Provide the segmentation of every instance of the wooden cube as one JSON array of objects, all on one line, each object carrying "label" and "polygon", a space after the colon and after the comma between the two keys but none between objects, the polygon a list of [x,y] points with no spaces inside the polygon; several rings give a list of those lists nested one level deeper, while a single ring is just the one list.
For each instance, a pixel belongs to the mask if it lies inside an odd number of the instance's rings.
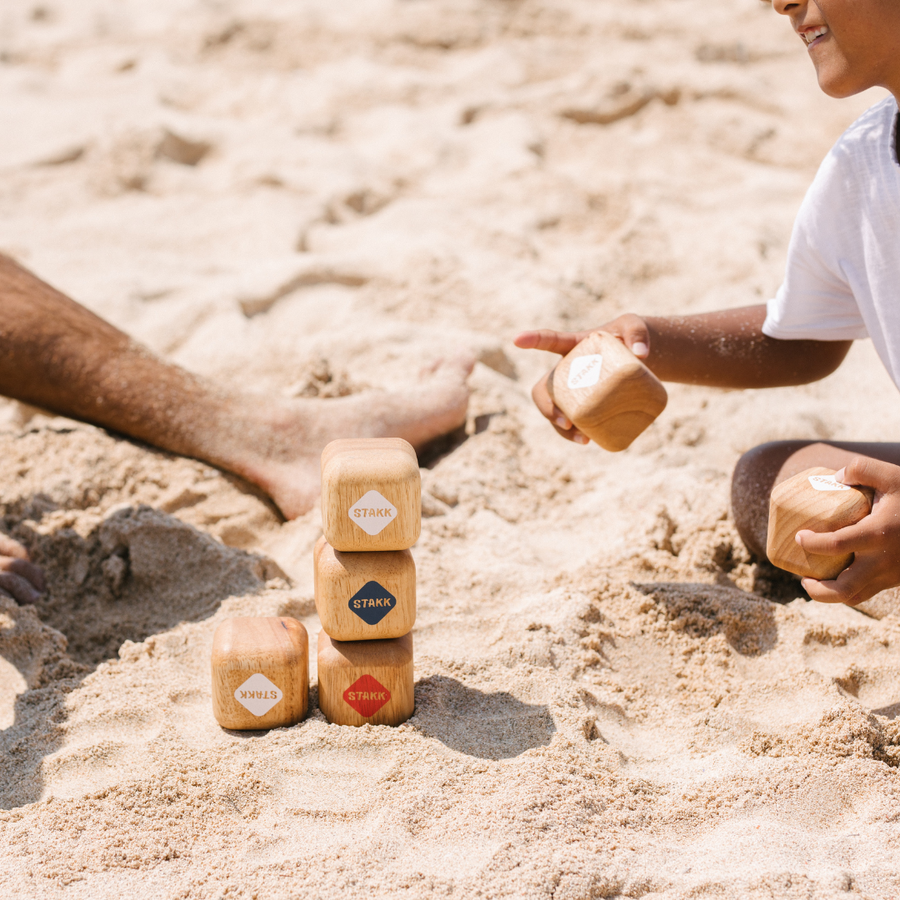
[{"label": "wooden cube", "polygon": [[418,540],[421,524],[421,482],[417,458],[413,447],[401,438],[336,440],[327,445],[322,454],[322,510],[323,528],[327,541],[337,550],[344,552],[367,551],[393,551],[407,549]]},{"label": "wooden cube", "polygon": [[315,603],[322,626],[329,636],[340,641],[391,639],[403,636],[412,629],[416,616],[416,567],[410,550],[344,553],[335,550],[323,537],[317,542],[314,553]]},{"label": "wooden cube", "polygon": [[214,633],[212,653],[212,687],[214,716],[223,728],[242,730],[266,729],[295,724],[305,716],[308,706],[308,636],[305,627],[293,618],[237,617],[223,621]]},{"label": "wooden cube", "polygon": [[548,387],[556,405],[581,432],[606,450],[619,451],[628,447],[638,435],[650,425],[667,404],[667,392],[655,375],[617,338],[601,331],[592,333],[561,360],[551,374]]},{"label": "wooden cube", "polygon": [[321,631],[318,640],[318,678],[319,706],[330,723],[357,726],[369,724],[399,725],[410,717],[414,710],[413,648],[411,634],[391,640],[337,642]]},{"label": "wooden cube", "polygon": [[853,554],[830,556],[806,553],[795,541],[796,532],[807,529],[817,533],[832,532],[857,522],[870,513],[873,496],[872,489],[844,485],[834,480],[834,470],[815,466],[775,486],[771,492],[767,540],[767,556],[774,565],[798,575],[823,580],[832,580],[852,562]]}]

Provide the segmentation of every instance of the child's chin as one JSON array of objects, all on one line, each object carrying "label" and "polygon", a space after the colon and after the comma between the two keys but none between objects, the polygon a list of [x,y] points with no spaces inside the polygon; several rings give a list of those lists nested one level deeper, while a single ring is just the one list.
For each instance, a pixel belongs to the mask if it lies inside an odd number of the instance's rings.
[{"label": "child's chin", "polygon": [[817,80],[820,88],[825,94],[833,98],[842,99],[864,91],[873,85],[852,77],[848,73],[841,71],[835,72],[831,66],[821,65],[816,67]]}]

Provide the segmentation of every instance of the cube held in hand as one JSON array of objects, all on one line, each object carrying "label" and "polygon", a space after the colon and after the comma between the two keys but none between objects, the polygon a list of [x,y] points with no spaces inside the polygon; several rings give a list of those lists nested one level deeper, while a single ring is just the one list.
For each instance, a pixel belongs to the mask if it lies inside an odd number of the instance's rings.
[{"label": "cube held in hand", "polygon": [[334,549],[343,552],[374,551],[392,551],[408,549],[418,540],[421,524],[421,480],[415,451],[409,443],[399,438],[336,440],[327,445],[322,454],[322,520],[326,539]]},{"label": "cube held in hand", "polygon": [[267,729],[295,724],[305,716],[308,706],[308,637],[305,627],[293,618],[237,617],[222,621],[214,635],[211,661],[214,717],[223,728],[239,730]]},{"label": "cube held in hand", "polygon": [[655,375],[614,335],[600,331],[589,335],[561,360],[551,374],[548,387],[555,404],[581,432],[605,449],[614,452],[627,448],[654,420],[667,404],[667,392]]},{"label": "cube held in hand", "polygon": [[800,576],[823,580],[835,579],[852,561],[853,554],[830,556],[808,553],[794,540],[798,531],[809,530],[819,533],[836,531],[857,522],[870,513],[874,493],[868,488],[845,485],[835,480],[833,469],[814,467],[796,475],[775,486],[771,492],[767,540],[767,556],[774,565]]},{"label": "cube held in hand", "polygon": [[318,640],[318,704],[328,721],[334,724],[359,726],[366,724],[399,725],[410,717],[414,710],[413,646],[411,634],[391,640],[337,642],[321,631]]},{"label": "cube held in hand", "polygon": [[322,626],[329,636],[340,641],[391,639],[403,636],[413,628],[416,615],[416,567],[410,550],[359,553],[337,551],[321,537],[314,551],[315,603]]}]

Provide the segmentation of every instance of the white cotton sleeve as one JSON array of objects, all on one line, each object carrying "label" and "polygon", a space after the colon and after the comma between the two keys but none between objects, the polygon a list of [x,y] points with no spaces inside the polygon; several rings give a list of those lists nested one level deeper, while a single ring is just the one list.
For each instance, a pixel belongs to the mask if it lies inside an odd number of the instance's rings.
[{"label": "white cotton sleeve", "polygon": [[826,158],[806,196],[797,217],[789,248],[785,280],[775,297],[767,305],[767,314],[762,331],[769,337],[784,339],[843,340],[865,338],[868,334],[862,315],[841,266],[842,224],[848,220],[842,208],[847,199],[834,159]]}]

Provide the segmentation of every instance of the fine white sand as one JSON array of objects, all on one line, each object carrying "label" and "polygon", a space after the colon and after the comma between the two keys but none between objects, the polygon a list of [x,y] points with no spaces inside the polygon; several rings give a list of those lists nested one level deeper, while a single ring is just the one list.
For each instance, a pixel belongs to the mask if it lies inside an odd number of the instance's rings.
[{"label": "fine white sand", "polygon": [[793,216],[819,161],[838,134],[876,95],[837,102],[820,94],[804,50],[786,22],[755,0],[303,0],[32,0],[0,4],[0,248],[148,345],[195,372],[281,395],[322,395],[407,384],[432,360],[462,347],[478,355],[466,439],[423,470],[425,521],[417,548],[416,715],[400,729],[330,727],[316,709],[300,727],[241,735],[220,730],[212,717],[208,665],[213,629],[229,615],[296,615],[315,637],[311,560],[319,513],[284,524],[267,501],[233,477],[13,403],[0,407],[1,528],[26,543],[49,577],[49,598],[30,608],[0,600],[0,896],[37,898],[799,898],[900,897],[900,617],[807,603],[795,583],[750,563],[727,510],[730,471],[742,451],[772,438],[897,439],[900,415],[895,391],[868,344],[857,345],[837,375],[810,387],[757,393],[672,388],[668,410],[629,450],[617,455],[560,441],[529,402],[530,386],[553,360],[511,346],[518,329],[595,327],[626,310],[662,315],[762,302],[778,288]]}]

